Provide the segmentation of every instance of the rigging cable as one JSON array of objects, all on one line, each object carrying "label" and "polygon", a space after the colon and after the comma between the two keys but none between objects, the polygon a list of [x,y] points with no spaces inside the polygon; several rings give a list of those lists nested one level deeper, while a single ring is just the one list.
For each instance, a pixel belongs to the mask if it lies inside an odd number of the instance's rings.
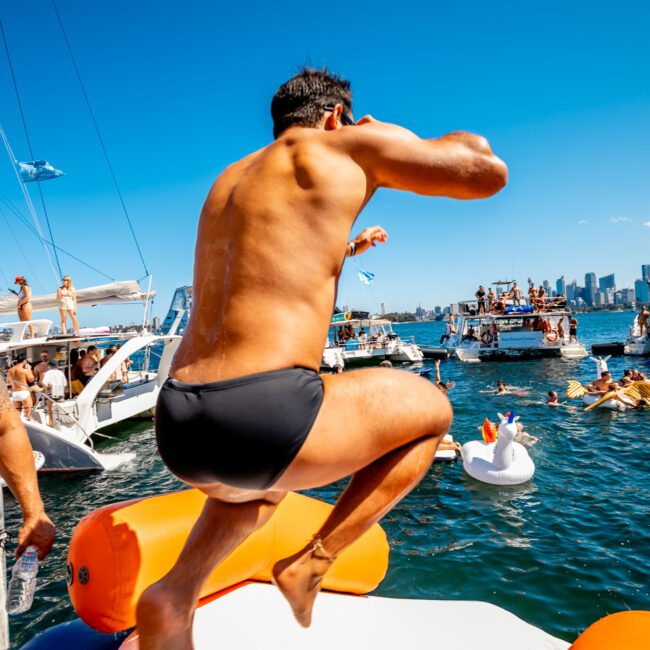
[{"label": "rigging cable", "polygon": [[40,288],[41,292],[44,293],[43,287],[35,271],[30,262],[29,257],[25,252],[21,244],[3,210],[0,207],[0,214],[4,220],[6,224],[8,229],[16,243],[17,247],[22,254],[28,267],[30,272],[36,283]]},{"label": "rigging cable", "polygon": [[17,162],[3,128],[0,124],[0,134],[11,161],[14,172],[16,176],[35,226],[44,249],[57,285],[61,274],[57,272],[44,236],[30,196],[22,180],[18,171]]},{"label": "rigging cable", "polygon": [[143,266],[146,273],[145,277],[149,276],[149,272],[129,215],[115,174],[112,166],[97,122],[78,67],[66,32],[56,4],[55,0],[51,0],[54,11],[64,39],[78,80],[98,138],[103,153],[127,221]]},{"label": "rigging cable", "polygon": [[[12,79],[24,130],[32,162],[35,160],[29,135],[15,75],[8,45],[2,21],[0,21],[0,30],[2,34],[5,49]],[[54,241],[53,234],[40,182],[37,181],[39,194],[51,241]],[[55,248],[54,254],[58,270],[57,285],[58,283],[58,278],[62,277],[62,273],[57,253]],[[19,179],[23,186],[22,179]],[[23,191],[27,192],[26,187]]]},{"label": "rigging cable", "polygon": [[[115,283],[116,279],[81,259],[71,253],[47,240],[43,240],[65,255],[112,281]],[[25,217],[20,212],[1,192],[0,195],[0,199],[14,214],[36,237],[40,239],[38,233]]]}]

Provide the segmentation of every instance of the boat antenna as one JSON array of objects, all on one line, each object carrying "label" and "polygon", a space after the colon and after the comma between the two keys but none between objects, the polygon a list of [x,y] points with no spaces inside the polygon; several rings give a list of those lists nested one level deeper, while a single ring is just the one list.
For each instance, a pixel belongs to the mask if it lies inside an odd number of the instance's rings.
[{"label": "boat antenna", "polygon": [[[32,161],[35,159],[25,117],[16,79],[4,28],[0,19],[0,29],[2,36],[12,80],[18,105],[22,123],[30,155]],[[39,194],[51,241],[54,241],[53,234],[40,182],[37,183]],[[62,273],[56,249],[54,249],[54,255],[59,274],[53,269],[57,286]],[[34,210],[26,188],[22,180],[18,175],[18,179],[31,211]],[[15,171],[17,172],[15,157],[10,153]],[[7,147],[9,152],[8,142],[3,132],[3,138]],[[48,259],[52,262],[48,248],[43,244],[48,254]],[[37,218],[34,211],[34,217],[37,222]]]},{"label": "boat antenna", "polygon": [[150,275],[127,209],[126,205],[110,160],[96,119],[82,78],[58,9],[55,0],[51,0],[53,8],[75,71],[86,104],[93,124],[110,174],[114,184],[124,213],[136,246],[140,258],[146,273],[145,277]]}]

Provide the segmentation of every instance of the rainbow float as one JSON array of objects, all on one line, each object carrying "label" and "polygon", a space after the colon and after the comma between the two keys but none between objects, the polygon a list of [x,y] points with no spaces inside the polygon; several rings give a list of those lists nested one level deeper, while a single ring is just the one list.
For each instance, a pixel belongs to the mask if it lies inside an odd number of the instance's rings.
[{"label": "rainbow float", "polygon": [[[195,649],[250,650],[260,648],[280,648],[287,650],[363,649],[393,650],[399,646],[451,650],[567,650],[569,643],[553,637],[495,605],[482,602],[415,600],[363,596],[377,587],[387,572],[389,549],[384,532],[377,524],[338,557],[323,581],[323,590],[316,602],[313,625],[304,630],[295,621],[278,589],[268,584],[274,562],[296,551],[314,534],[332,510],[332,506],[301,495],[289,494],[266,524],[247,539],[211,575],[204,585],[193,628]],[[136,650],[135,606],[142,591],[171,567],[204,503],[206,497],[196,489],[108,506],[91,513],[78,524],[71,541],[68,558],[68,591],[80,620],[63,624],[50,629],[26,645],[23,650],[83,648],[87,650]],[[646,639],[650,629],[649,613],[626,612],[626,621],[613,623]],[[589,640],[575,643],[574,650],[604,650],[598,639],[617,635],[608,626],[605,632],[587,630]],[[625,650],[641,650],[642,645],[628,645]],[[629,614],[639,615],[629,625]]]}]

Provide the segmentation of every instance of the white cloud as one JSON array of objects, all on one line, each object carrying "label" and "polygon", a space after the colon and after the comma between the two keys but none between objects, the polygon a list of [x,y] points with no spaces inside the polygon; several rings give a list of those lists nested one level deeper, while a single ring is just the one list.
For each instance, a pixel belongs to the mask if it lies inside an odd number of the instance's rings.
[{"label": "white cloud", "polygon": [[629,222],[632,220],[628,217],[624,216],[619,216],[621,217],[610,217],[610,221],[614,223],[624,223]]},{"label": "white cloud", "polygon": [[650,228],[650,221],[647,221],[643,223],[643,226]]},{"label": "white cloud", "polygon": [[580,225],[584,225],[588,223],[588,220],[586,219],[582,219],[578,221],[579,226]]}]

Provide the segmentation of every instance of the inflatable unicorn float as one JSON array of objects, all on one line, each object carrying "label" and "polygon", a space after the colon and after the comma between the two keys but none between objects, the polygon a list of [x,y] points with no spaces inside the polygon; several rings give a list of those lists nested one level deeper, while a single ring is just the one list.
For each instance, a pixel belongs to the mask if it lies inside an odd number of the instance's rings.
[{"label": "inflatable unicorn float", "polygon": [[517,422],[520,418],[511,412],[504,415],[498,414],[500,421],[497,436],[493,430],[493,426],[489,423],[484,424],[483,431],[484,442],[474,440],[464,444],[461,450],[461,454],[465,471],[474,478],[480,481],[497,485],[514,485],[523,483],[531,479],[535,470],[535,466],[526,449],[522,444],[514,441],[518,431]]},{"label": "inflatable unicorn float", "polygon": [[[600,408],[623,411],[646,405],[650,402],[650,381],[636,381],[628,387],[610,391],[602,395],[590,394],[583,384],[575,380],[569,380],[566,393],[569,399],[581,398],[586,406],[585,411]],[[603,372],[608,371],[607,361],[611,358],[611,355],[604,357],[590,357],[595,362],[597,370],[596,379],[600,379]]]}]

